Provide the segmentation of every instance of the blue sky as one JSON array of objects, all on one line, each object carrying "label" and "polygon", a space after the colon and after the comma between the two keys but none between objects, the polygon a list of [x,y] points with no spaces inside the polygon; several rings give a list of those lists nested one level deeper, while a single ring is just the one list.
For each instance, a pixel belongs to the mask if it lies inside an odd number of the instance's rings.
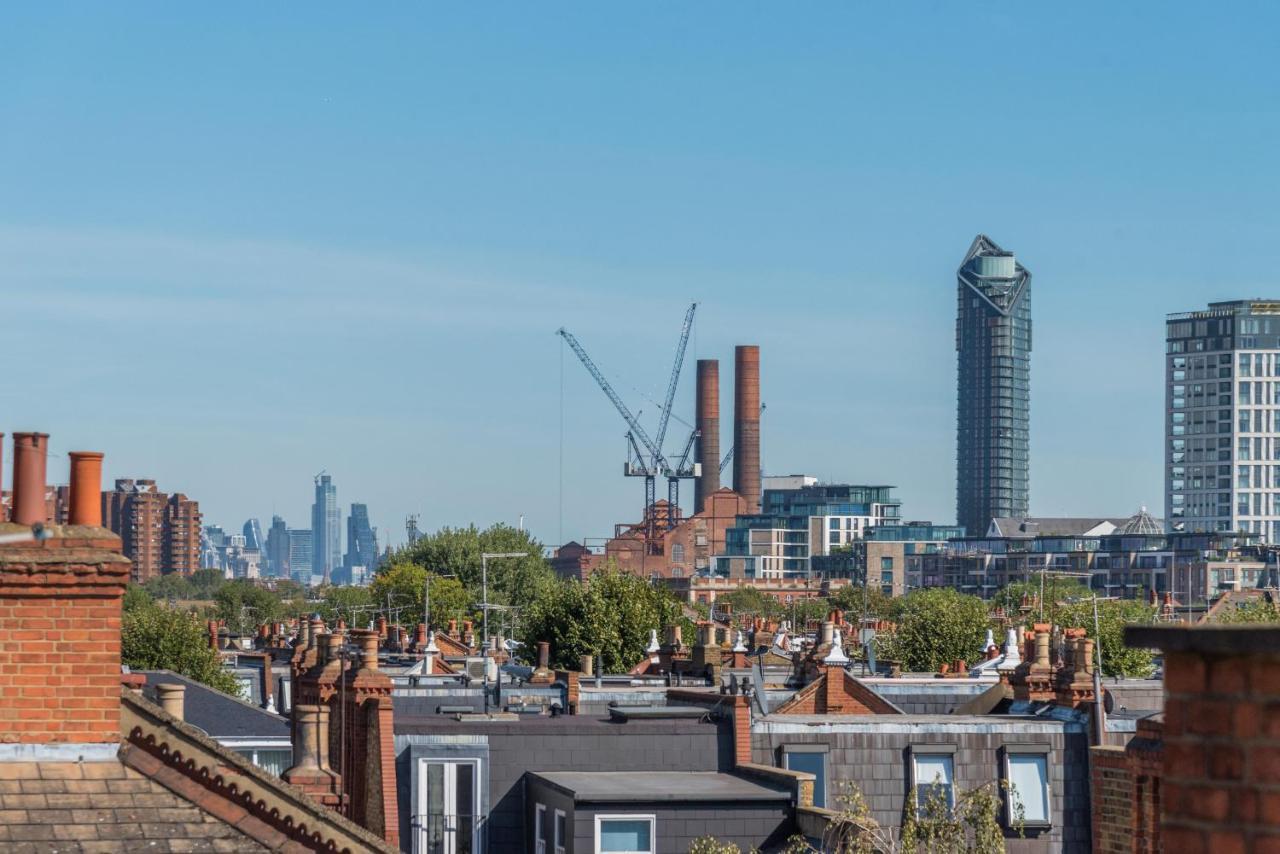
[{"label": "blue sky", "polygon": [[51,474],[65,477],[67,449],[106,450],[108,476],[151,476],[200,500],[208,521],[236,527],[250,515],[308,525],[312,474],[329,470],[343,502],[368,501],[374,522],[400,542],[405,513],[421,513],[423,527],[524,519],[544,541],[601,536],[640,511],[640,482],[621,477],[623,425],[553,331],[571,328],[638,409],[662,393],[684,306],[701,302],[680,413],[692,419],[692,358],[721,358],[727,412],[734,343],[761,345],[766,470],[899,485],[909,518],[954,518],[954,270],[975,234],[987,232],[1033,270],[1032,512],[1043,514],[1118,514],[1161,503],[1162,315],[1223,298],[1277,294],[1277,12],[1271,4],[1040,4],[935,2],[894,4],[422,4],[391,6],[226,4],[178,9],[169,4],[10,6],[0,17],[0,314],[9,368],[0,390],[3,428],[52,432]]}]

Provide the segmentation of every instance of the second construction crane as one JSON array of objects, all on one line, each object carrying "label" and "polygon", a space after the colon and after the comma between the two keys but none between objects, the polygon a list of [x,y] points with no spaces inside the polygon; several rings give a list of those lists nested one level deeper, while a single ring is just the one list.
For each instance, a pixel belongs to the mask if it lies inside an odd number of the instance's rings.
[{"label": "second construction crane", "polygon": [[556,333],[565,340],[623,418],[627,425],[628,457],[623,470],[626,476],[645,478],[645,502],[646,538],[651,542],[656,534],[656,479],[661,476],[668,479],[668,504],[666,522],[668,528],[675,527],[680,479],[699,477],[701,465],[689,461],[698,432],[696,427],[690,434],[679,457],[673,463],[667,459],[662,447],[665,439],[697,305],[696,301],[689,306],[684,319],[670,376],[665,399],[660,412],[656,437],[652,439],[575,337],[563,327]]}]

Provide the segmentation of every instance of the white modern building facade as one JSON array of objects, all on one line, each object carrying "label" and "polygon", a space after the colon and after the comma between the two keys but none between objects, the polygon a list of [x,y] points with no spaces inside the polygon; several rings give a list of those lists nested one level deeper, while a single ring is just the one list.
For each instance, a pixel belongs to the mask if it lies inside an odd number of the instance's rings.
[{"label": "white modern building facade", "polygon": [[1165,519],[1169,531],[1239,531],[1255,533],[1268,543],[1280,543],[1280,300],[1252,299],[1212,303],[1204,310],[1172,314],[1167,317],[1165,444]]}]

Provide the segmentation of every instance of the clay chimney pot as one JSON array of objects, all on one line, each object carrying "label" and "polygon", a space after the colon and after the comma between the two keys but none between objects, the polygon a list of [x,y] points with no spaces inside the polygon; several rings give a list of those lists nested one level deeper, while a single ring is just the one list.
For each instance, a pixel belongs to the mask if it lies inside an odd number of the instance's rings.
[{"label": "clay chimney pot", "polygon": [[171,716],[183,721],[185,701],[185,685],[180,683],[162,683],[157,686],[157,691],[162,709]]},{"label": "clay chimney pot", "polygon": [[69,524],[99,527],[102,523],[102,505],[101,472],[104,455],[100,452],[82,451],[72,451],[69,455],[71,463],[69,496],[70,510]]},{"label": "clay chimney pot", "polygon": [[13,433],[14,457],[12,483],[12,521],[25,526],[47,523],[46,482],[47,448],[48,434],[33,432]]}]

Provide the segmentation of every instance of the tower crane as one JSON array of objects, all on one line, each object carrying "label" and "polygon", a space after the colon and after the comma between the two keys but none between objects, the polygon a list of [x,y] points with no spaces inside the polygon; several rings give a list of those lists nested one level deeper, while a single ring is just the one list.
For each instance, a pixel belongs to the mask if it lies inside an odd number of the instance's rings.
[{"label": "tower crane", "polygon": [[652,541],[656,534],[656,520],[653,508],[656,502],[656,478],[662,475],[668,479],[668,505],[667,528],[674,527],[680,478],[696,477],[701,472],[698,463],[689,464],[689,455],[698,430],[691,433],[682,455],[675,466],[668,461],[662,450],[697,305],[696,301],[690,305],[685,316],[669,381],[665,402],[660,413],[656,440],[649,435],[572,333],[562,327],[557,332],[567,343],[627,424],[628,459],[624,465],[624,475],[631,477],[643,477],[645,482],[646,539]]}]

